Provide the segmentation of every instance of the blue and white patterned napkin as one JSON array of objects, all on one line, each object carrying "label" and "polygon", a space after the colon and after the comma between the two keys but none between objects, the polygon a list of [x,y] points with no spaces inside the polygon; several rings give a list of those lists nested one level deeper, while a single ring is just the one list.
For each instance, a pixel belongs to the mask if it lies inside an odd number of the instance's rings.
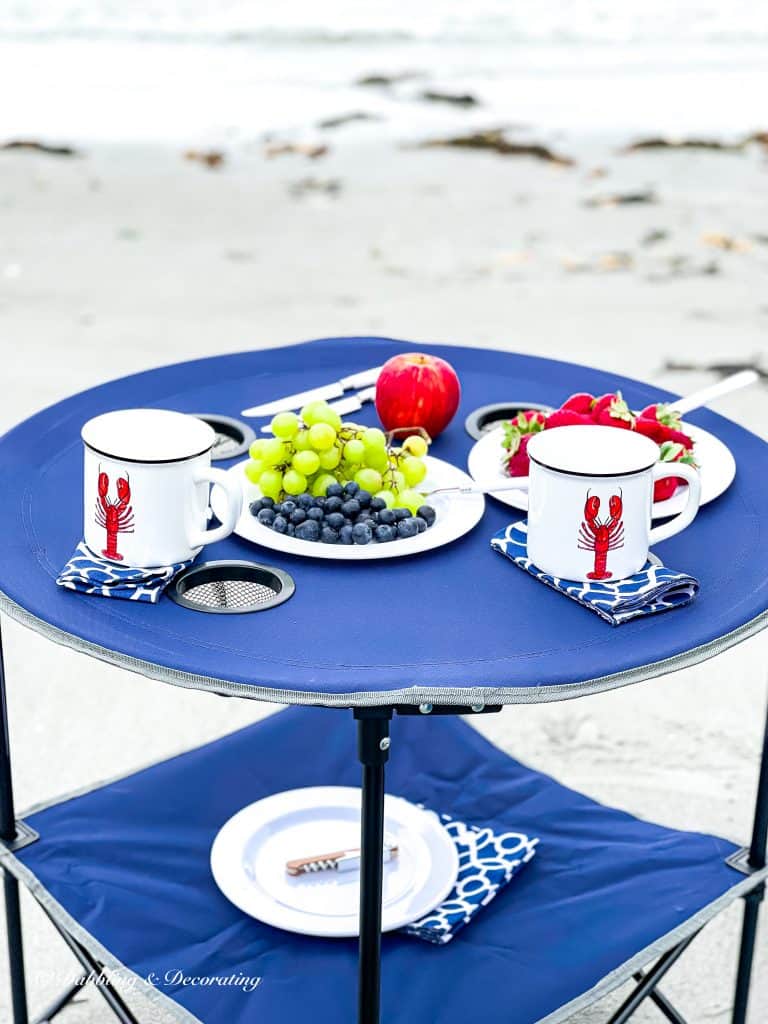
[{"label": "blue and white patterned napkin", "polygon": [[596,581],[582,582],[565,580],[544,572],[532,563],[527,554],[527,522],[523,520],[505,527],[491,539],[491,546],[535,578],[596,613],[611,625],[616,626],[637,617],[650,615],[687,605],[694,599],[699,589],[699,582],[695,577],[649,561],[644,568],[632,576],[618,581]]},{"label": "blue and white patterned napkin", "polygon": [[156,603],[164,590],[178,572],[192,562],[186,561],[160,567],[144,568],[124,566],[96,557],[82,540],[56,580],[57,584],[68,589],[92,595],[143,602]]},{"label": "blue and white patterned napkin", "polygon": [[487,905],[534,856],[539,840],[517,832],[498,833],[486,827],[469,826],[446,815],[440,815],[440,819],[455,844],[459,857],[459,873],[453,890],[443,902],[426,916],[399,930],[404,933],[438,945],[446,944]]}]

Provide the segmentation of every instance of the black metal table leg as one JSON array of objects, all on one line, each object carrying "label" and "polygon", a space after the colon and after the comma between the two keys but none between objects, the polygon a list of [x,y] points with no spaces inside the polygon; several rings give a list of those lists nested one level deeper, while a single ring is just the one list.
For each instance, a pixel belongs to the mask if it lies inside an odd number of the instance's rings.
[{"label": "black metal table leg", "polygon": [[655,988],[692,942],[698,933],[694,933],[678,945],[667,951],[650,971],[644,975],[643,979],[610,1019],[608,1024],[625,1024],[635,1012],[643,1001],[650,996]]},{"label": "black metal table leg", "polygon": [[57,1015],[74,1000],[76,996],[82,992],[84,986],[88,980],[88,975],[84,974],[72,982],[69,987],[52,1002],[34,1019],[33,1024],[50,1024]]},{"label": "black metal table leg", "polygon": [[[4,872],[4,891],[11,997],[14,1024],[28,1024],[28,1014],[23,953],[23,946],[18,881],[7,872]],[[16,837],[15,811],[12,785],[10,751],[2,640],[0,633],[0,840],[11,841]]]},{"label": "black metal table leg", "polygon": [[385,764],[388,759],[390,742],[389,731],[392,709],[388,708],[355,709],[355,717],[358,722],[358,754],[362,767],[361,857],[358,1016],[358,1024],[380,1024],[382,887],[383,869]]},{"label": "black metal table leg", "polygon": [[[746,1024],[751,975],[760,904],[765,893],[765,885],[761,884],[745,896],[744,916],[732,1020],[732,1024]],[[767,715],[763,743],[762,756],[755,809],[753,831],[748,862],[749,867],[755,870],[759,870],[766,866],[766,844],[768,840],[768,717]]]},{"label": "black metal table leg", "polygon": [[[657,988],[650,992],[648,997],[658,1008],[665,1017],[673,1024],[687,1024],[684,1018],[669,1001]],[[645,978],[644,972],[640,971],[633,974],[633,979],[639,983],[643,982]]]},{"label": "black metal table leg", "polygon": [[[744,918],[741,930],[741,944],[738,955],[738,970],[736,976],[736,989],[733,998],[733,1009],[732,1024],[746,1024],[746,1013],[750,999],[750,987],[752,979],[752,963],[755,956],[755,942],[758,931],[758,917],[766,886],[760,885],[744,897]],[[755,803],[755,819],[752,830],[752,840],[748,865],[755,870],[765,867],[766,841],[768,837],[768,721],[767,717],[763,741],[763,756],[760,765],[760,777],[758,781],[758,794]]]}]

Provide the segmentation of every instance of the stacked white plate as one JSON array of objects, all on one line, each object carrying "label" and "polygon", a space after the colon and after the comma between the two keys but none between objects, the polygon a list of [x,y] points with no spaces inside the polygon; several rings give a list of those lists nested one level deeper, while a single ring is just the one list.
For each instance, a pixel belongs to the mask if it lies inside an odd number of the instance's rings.
[{"label": "stacked white plate", "polygon": [[[293,877],[286,872],[286,861],[360,846],[360,789],[348,787],[311,787],[275,794],[246,807],[229,820],[218,833],[211,849],[211,868],[216,883],[227,898],[247,914],[269,925],[302,934],[330,937],[358,936],[360,878],[358,870],[327,870]],[[382,931],[390,931],[425,916],[449,895],[458,876],[458,857],[455,846],[436,815],[397,797],[385,796],[385,830],[388,840],[399,848],[397,856],[384,863]]]}]

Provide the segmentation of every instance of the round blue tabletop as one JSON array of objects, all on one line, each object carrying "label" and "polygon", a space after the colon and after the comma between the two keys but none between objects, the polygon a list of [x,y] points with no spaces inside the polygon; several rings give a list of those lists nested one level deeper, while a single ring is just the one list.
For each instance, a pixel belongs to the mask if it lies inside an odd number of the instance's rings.
[{"label": "round blue tabletop", "polygon": [[[768,444],[722,416],[701,409],[688,419],[716,434],[731,448],[739,465],[735,482],[721,498],[703,508],[693,526],[656,549],[665,563],[699,577],[700,596],[687,607],[613,627],[515,568],[489,548],[490,536],[516,518],[515,511],[491,499],[477,528],[453,544],[411,558],[356,562],[333,562],[276,554],[234,537],[205,549],[204,559],[238,558],[278,565],[294,577],[297,591],[290,601],[260,614],[209,615],[183,608],[165,597],[155,605],[85,596],[58,587],[54,580],[82,535],[82,450],[79,429],[88,418],[111,409],[139,406],[239,416],[242,408],[333,381],[378,364],[396,353],[425,347],[382,338],[344,338],[181,363],[117,380],[71,397],[23,422],[0,440],[0,609],[56,641],[166,682],[258,699],[332,706],[415,704],[527,703],[567,698],[619,686],[707,659],[768,624],[768,547],[762,527],[768,495]],[[669,396],[636,381],[574,364],[488,350],[434,346],[429,349],[453,363],[462,381],[462,404],[454,422],[433,444],[433,454],[464,468],[472,441],[463,428],[464,416],[481,405],[513,399],[556,404],[573,391],[607,392],[619,387],[634,408]],[[354,419],[376,423],[371,404]]]}]

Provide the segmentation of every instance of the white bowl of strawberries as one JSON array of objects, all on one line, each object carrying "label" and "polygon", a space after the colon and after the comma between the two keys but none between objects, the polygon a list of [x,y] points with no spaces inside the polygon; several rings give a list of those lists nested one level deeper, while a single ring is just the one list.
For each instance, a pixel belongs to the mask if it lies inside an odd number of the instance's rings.
[{"label": "white bowl of strawberries", "polygon": [[[490,494],[507,504],[522,509],[525,505],[519,492],[507,489],[494,492],[494,482],[508,489],[514,478],[528,475],[527,445],[531,437],[542,430],[573,425],[598,425],[638,431],[659,445],[659,461],[682,462],[696,467],[701,475],[702,489],[701,505],[713,500],[729,487],[735,476],[735,461],[728,447],[709,432],[684,422],[674,408],[662,403],[650,405],[637,412],[630,409],[619,390],[599,396],[583,393],[573,394],[557,409],[547,414],[537,410],[523,411],[496,429],[485,434],[471,449],[468,461],[469,474]],[[677,514],[684,507],[686,484],[680,477],[657,481],[654,494],[653,517],[660,518]]]}]

